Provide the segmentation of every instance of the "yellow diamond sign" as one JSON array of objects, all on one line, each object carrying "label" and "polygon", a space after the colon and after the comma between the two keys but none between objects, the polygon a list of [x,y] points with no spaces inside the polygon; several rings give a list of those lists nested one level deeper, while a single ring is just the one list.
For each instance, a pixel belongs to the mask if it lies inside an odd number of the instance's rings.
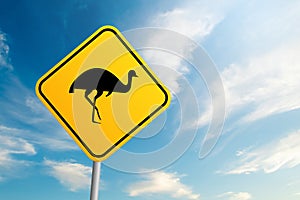
[{"label": "yellow diamond sign", "polygon": [[38,97],[45,105],[90,159],[97,161],[101,161],[107,158],[136,134],[152,120],[168,107],[170,100],[169,92],[148,66],[117,29],[111,26],[104,26],[98,30],[88,38],[80,45],[39,79],[36,85],[36,92]]}]

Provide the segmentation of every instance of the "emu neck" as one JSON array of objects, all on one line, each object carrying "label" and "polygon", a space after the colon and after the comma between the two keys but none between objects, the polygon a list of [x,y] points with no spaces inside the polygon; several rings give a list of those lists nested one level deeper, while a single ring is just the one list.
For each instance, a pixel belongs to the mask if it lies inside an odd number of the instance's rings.
[{"label": "emu neck", "polygon": [[132,76],[129,76],[128,74],[128,79],[127,84],[123,84],[120,80],[116,86],[115,92],[118,92],[125,93],[129,91],[131,87],[132,81]]}]

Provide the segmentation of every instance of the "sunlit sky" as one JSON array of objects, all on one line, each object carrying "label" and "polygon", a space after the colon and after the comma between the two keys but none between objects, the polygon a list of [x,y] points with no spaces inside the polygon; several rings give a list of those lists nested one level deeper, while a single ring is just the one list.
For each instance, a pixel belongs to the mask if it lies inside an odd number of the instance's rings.
[{"label": "sunlit sky", "polygon": [[[98,1],[94,0],[54,1],[8,1],[2,0],[0,10],[0,175],[0,199],[75,199],[89,199],[92,161],[86,156],[37,98],[34,89],[39,78],[90,35],[103,25],[113,25],[123,32],[137,28],[156,27],[167,29],[184,35],[197,43],[207,54],[215,65],[223,84],[225,97],[226,117],[221,136],[213,149],[203,158],[199,160],[199,153],[210,123],[211,96],[203,76],[195,77],[191,65],[180,58],[160,52],[140,52],[144,59],[158,76],[173,92],[173,99],[168,110],[122,148],[123,152],[145,153],[144,159],[118,159],[117,154],[101,164],[101,169],[99,199],[152,199],[163,200],[167,199],[208,200],[298,200],[300,196],[300,67],[300,2],[295,0],[285,1],[239,1],[235,0],[209,1]],[[154,165],[175,155],[160,156],[158,160],[147,160],[147,156],[152,152],[159,151],[176,137],[183,140],[191,132],[195,132],[196,136],[180,157],[155,169]],[[191,83],[188,87],[196,92],[199,115],[192,115],[186,118],[182,109],[190,109],[194,107],[183,79]],[[145,37],[145,41],[154,44],[163,40],[157,35],[153,38]],[[171,41],[187,52],[194,51],[175,40]],[[134,171],[126,170],[129,165],[135,166]],[[177,71],[177,74],[169,73],[166,69]],[[186,123],[191,125],[185,128]]]}]

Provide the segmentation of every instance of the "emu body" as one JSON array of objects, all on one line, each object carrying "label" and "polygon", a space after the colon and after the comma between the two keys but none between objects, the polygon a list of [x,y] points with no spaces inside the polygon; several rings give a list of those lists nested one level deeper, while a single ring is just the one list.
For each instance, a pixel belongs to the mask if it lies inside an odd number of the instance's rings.
[{"label": "emu body", "polygon": [[[100,68],[93,68],[84,72],[76,78],[69,88],[69,93],[74,93],[75,88],[76,89],[80,89],[85,90],[85,97],[89,103],[93,106],[92,117],[92,121],[96,123],[99,123],[94,120],[94,111],[96,110],[99,119],[101,120],[99,110],[96,105],[96,100],[106,91],[108,92],[106,96],[106,97],[112,94],[112,92],[125,93],[126,93],[130,90],[132,83],[132,78],[137,76],[134,70],[130,70],[128,73],[128,79],[127,84],[122,83],[115,75],[107,70]],[[94,99],[92,103],[91,99],[87,96],[94,90],[98,91],[94,98]]]}]

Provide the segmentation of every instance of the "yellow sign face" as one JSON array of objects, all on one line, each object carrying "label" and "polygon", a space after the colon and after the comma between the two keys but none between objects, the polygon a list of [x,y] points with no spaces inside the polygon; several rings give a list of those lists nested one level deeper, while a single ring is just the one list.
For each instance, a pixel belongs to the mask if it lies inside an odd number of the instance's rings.
[{"label": "yellow sign face", "polygon": [[95,161],[103,161],[124,144],[164,110],[167,108],[170,102],[170,96],[169,92],[166,88],[137,53],[130,45],[117,29],[111,26],[104,26],[98,30],[44,75],[39,80],[36,85],[36,93],[39,98],[87,155],[91,159]]}]

